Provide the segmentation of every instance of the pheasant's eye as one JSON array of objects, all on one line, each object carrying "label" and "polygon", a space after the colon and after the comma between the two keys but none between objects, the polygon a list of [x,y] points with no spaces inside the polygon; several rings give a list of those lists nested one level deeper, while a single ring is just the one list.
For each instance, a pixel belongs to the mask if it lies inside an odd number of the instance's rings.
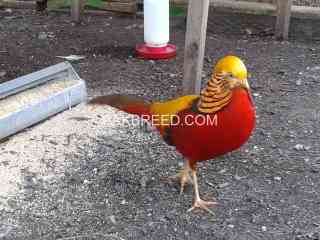
[{"label": "pheasant's eye", "polygon": [[224,79],[229,80],[227,79],[232,79],[234,77],[232,73],[228,72],[229,73],[225,73],[224,78]]}]

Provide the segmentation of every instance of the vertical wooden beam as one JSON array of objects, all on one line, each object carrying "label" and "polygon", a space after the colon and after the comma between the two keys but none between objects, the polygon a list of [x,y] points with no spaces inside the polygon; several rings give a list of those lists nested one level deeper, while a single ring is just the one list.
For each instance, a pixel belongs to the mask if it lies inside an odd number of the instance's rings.
[{"label": "vertical wooden beam", "polygon": [[184,71],[183,90],[183,94],[198,94],[200,93],[202,73],[205,45],[207,24],[209,5],[209,0],[189,0],[186,36],[184,62]]},{"label": "vertical wooden beam", "polygon": [[284,39],[284,40],[288,39],[289,30],[291,13],[292,0],[277,0],[277,12],[276,31],[276,37],[279,39]]},{"label": "vertical wooden beam", "polygon": [[85,1],[83,0],[71,0],[71,15],[72,21],[73,21],[77,23],[81,22],[81,15],[83,14],[84,4],[85,6]]}]

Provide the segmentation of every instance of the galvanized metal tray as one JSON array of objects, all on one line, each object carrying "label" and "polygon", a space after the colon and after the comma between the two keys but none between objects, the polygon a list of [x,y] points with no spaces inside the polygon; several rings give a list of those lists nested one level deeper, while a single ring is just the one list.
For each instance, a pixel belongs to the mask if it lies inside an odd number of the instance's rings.
[{"label": "galvanized metal tray", "polygon": [[60,63],[30,74],[20,77],[10,81],[0,84],[0,139],[7,137],[48,118],[86,100],[87,96],[85,81],[80,78],[70,63],[66,62]]}]

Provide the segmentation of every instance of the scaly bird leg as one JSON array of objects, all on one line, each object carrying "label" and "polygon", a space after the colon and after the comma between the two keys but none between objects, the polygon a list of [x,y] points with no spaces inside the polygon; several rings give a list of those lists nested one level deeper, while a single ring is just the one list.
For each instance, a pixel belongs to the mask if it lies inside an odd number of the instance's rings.
[{"label": "scaly bird leg", "polygon": [[180,194],[182,194],[187,183],[192,183],[192,181],[189,173],[190,171],[190,167],[188,161],[186,161],[184,165],[183,169],[181,169],[179,173],[173,176],[170,176],[163,179],[171,180],[175,180],[179,179],[180,181]]},{"label": "scaly bird leg", "polygon": [[186,184],[192,182],[191,178],[189,174],[190,169],[189,162],[187,161],[185,161],[184,167],[180,172],[180,186],[181,186],[180,190],[180,194],[182,194],[184,192],[184,188]]},{"label": "scaly bird leg", "polygon": [[215,202],[205,201],[200,198],[199,190],[198,185],[197,177],[196,173],[196,169],[192,169],[192,173],[194,186],[195,197],[195,201],[193,204],[193,206],[187,211],[192,211],[197,208],[200,208],[205,210],[211,214],[214,215],[214,214],[209,208],[209,206],[212,206],[217,204],[217,202]]}]

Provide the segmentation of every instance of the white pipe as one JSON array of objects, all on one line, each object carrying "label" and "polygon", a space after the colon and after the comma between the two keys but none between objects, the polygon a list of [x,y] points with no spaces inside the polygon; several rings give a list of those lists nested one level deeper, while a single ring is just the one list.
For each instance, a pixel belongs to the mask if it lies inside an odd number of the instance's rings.
[{"label": "white pipe", "polygon": [[147,45],[153,47],[159,47],[167,45],[169,41],[169,0],[144,0],[144,40]]}]

